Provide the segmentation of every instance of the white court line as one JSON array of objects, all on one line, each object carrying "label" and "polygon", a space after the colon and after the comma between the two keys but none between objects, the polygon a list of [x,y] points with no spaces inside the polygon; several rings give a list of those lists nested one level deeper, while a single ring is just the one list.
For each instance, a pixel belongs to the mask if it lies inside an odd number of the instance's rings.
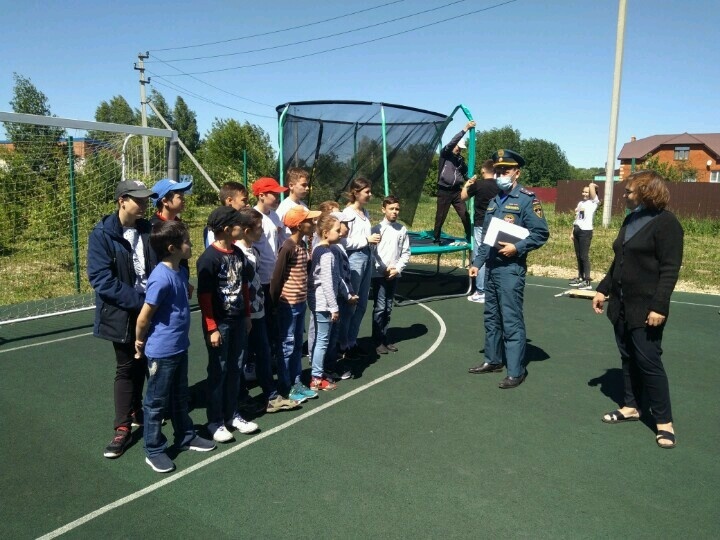
[{"label": "white court line", "polygon": [[13,348],[0,350],[0,354],[2,354],[33,347],[49,344],[60,342],[77,338],[84,337],[92,335],[92,332],[86,332],[88,333],[79,334],[67,337],[61,338],[56,339],[48,341],[34,343]]},{"label": "white court line", "polygon": [[400,374],[421,362],[433,353],[440,345],[446,334],[446,326],[440,316],[425,305],[419,304],[419,306],[428,311],[435,317],[440,326],[440,332],[432,346],[423,354],[408,364],[334,399],[287,422],[262,433],[224,451],[218,453],[209,458],[165,479],[150,485],[138,491],[102,507],[84,516],[40,537],[39,540],[51,539],[66,533],[110,511],[140,498],[180,479],[194,472],[283,430],[288,428],[328,408],[333,406],[393,377]]}]

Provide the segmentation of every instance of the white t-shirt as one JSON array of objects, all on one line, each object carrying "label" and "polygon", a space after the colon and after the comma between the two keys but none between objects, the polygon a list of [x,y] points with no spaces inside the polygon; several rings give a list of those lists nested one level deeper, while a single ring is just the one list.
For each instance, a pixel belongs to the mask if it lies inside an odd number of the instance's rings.
[{"label": "white t-shirt", "polygon": [[[288,196],[280,203],[276,212],[280,222],[282,224],[284,216],[292,207],[300,205],[307,207],[306,203],[300,201],[299,203],[295,202]],[[280,239],[280,243],[281,247],[284,242],[291,234],[290,228],[284,227],[283,237]]]},{"label": "white t-shirt", "polygon": [[263,215],[262,222],[263,234],[259,240],[253,244],[260,256],[257,267],[257,271],[259,275],[260,281],[263,285],[269,284],[272,276],[277,258],[277,254],[282,244],[283,232],[284,227],[276,212],[272,210],[266,215],[256,205],[255,209]]},{"label": "white t-shirt", "polygon": [[147,277],[143,242],[141,237],[136,228],[132,227],[123,227],[123,237],[130,243],[133,253],[132,257],[134,269],[136,276],[134,287],[139,293],[145,293],[147,284]]},{"label": "white t-shirt", "polygon": [[592,200],[589,199],[579,202],[576,208],[576,218],[573,224],[578,226],[582,230],[593,230],[593,218],[599,204],[599,198],[597,196]]},{"label": "white t-shirt", "polygon": [[351,205],[342,210],[344,214],[355,218],[347,223],[349,229],[347,237],[342,241],[347,251],[352,251],[364,248],[368,246],[368,242],[367,237],[371,235],[371,224],[369,214],[363,209],[359,214]]}]

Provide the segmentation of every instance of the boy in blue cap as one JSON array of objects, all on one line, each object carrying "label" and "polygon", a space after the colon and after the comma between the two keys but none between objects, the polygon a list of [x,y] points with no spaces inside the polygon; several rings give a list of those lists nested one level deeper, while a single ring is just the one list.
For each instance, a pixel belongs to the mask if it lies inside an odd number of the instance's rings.
[{"label": "boy in blue cap", "polygon": [[527,254],[545,244],[549,237],[549,231],[540,202],[533,193],[517,183],[525,160],[513,150],[500,149],[493,155],[496,183],[500,191],[489,203],[483,225],[483,241],[493,217],[529,229],[529,236],[514,243],[498,241],[498,247],[481,244],[469,273],[471,277],[476,277],[480,268],[486,264],[485,305],[485,363],[469,369],[470,374],[483,374],[503,371],[503,356],[507,365],[507,376],[498,384],[501,389],[517,388],[525,379],[528,373],[525,368],[526,336],[523,309]]},{"label": "boy in blue cap", "polygon": [[157,211],[151,221],[153,225],[158,221],[166,221],[179,220],[178,216],[182,213],[185,207],[185,195],[192,187],[192,181],[180,182],[168,178],[164,178],[157,182],[152,188],[155,195],[153,197]]}]

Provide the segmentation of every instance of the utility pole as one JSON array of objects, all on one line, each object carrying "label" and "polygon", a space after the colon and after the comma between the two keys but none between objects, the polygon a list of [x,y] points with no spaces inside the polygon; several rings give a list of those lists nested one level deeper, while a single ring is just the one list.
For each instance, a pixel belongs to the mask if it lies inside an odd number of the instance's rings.
[{"label": "utility pole", "polygon": [[[139,62],[134,65],[134,69],[140,71],[140,92],[141,114],[141,123],[142,127],[147,127],[147,115],[146,108],[147,102],[145,85],[149,80],[145,81],[144,66],[144,60],[149,58],[149,51],[144,54],[138,53]],[[150,174],[149,146],[148,137],[144,135],[142,136],[143,162],[144,173],[146,177]]]},{"label": "utility pole", "polygon": [[617,27],[616,46],[613,84],[610,121],[608,147],[606,166],[606,178],[604,195],[603,216],[602,225],[607,228],[611,222],[614,181],[614,168],[616,159],[615,157],[617,138],[617,129],[618,119],[623,56],[625,24],[626,8],[627,0],[619,0],[619,7]]}]

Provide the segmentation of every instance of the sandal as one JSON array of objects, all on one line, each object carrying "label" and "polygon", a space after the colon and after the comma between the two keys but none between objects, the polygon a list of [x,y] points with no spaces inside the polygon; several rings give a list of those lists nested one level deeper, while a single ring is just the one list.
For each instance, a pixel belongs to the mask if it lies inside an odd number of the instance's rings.
[{"label": "sandal", "polygon": [[[671,432],[664,430],[658,430],[656,437],[656,442],[659,447],[665,449],[673,449],[676,445],[676,441],[675,434]],[[661,443],[662,439],[663,440],[671,441],[668,443]]]},{"label": "sandal", "polygon": [[606,423],[612,424],[623,423],[621,422],[640,421],[640,415],[634,416],[626,416],[619,410],[614,410],[614,411],[607,413],[602,417],[602,421]]}]

